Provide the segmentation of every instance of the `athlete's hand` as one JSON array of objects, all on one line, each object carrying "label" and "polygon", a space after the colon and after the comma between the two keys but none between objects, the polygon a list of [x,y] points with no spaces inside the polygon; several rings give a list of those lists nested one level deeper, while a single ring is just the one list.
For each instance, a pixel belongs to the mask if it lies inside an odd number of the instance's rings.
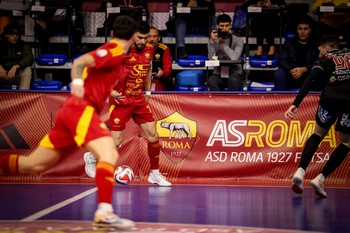
[{"label": "athlete's hand", "polygon": [[114,97],[115,102],[119,104],[121,100],[122,101],[123,101],[125,97],[125,96],[122,95],[122,93],[114,90],[112,90],[110,94],[113,99]]},{"label": "athlete's hand", "polygon": [[79,85],[71,83],[71,94],[76,97],[79,98],[83,98],[84,94],[84,87],[83,85]]},{"label": "athlete's hand", "polygon": [[145,98],[148,105],[150,99],[150,95],[145,95]]},{"label": "athlete's hand", "polygon": [[284,114],[287,119],[291,119],[294,118],[294,117],[296,113],[298,108],[296,107],[297,106],[291,105],[287,111],[284,113],[286,114]]}]

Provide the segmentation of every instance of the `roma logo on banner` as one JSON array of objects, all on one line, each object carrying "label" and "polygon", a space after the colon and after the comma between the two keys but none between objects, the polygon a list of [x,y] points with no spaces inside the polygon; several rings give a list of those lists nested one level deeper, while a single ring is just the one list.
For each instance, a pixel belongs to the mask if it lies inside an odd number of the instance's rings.
[{"label": "roma logo on banner", "polygon": [[159,135],[161,149],[166,156],[174,163],[178,163],[187,157],[197,140],[197,123],[194,121],[185,117],[178,112],[174,112],[173,114],[157,121],[157,128]]}]

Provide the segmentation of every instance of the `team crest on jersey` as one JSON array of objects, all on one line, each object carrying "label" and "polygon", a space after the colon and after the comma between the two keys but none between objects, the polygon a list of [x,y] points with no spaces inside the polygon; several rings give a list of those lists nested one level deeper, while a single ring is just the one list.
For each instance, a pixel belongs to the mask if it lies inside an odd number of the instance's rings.
[{"label": "team crest on jersey", "polygon": [[158,61],[160,58],[160,54],[156,54],[155,57]]},{"label": "team crest on jersey", "polygon": [[332,83],[336,81],[336,80],[335,76],[331,76],[330,79],[331,84]]},{"label": "team crest on jersey", "polygon": [[108,53],[109,52],[105,49],[99,49],[98,51],[97,49],[96,55],[99,57],[103,57],[107,55]]},{"label": "team crest on jersey", "polygon": [[151,57],[149,53],[145,53],[145,57],[148,59],[152,58]]},{"label": "team crest on jersey", "polygon": [[197,126],[196,122],[185,117],[178,112],[174,112],[174,113],[164,118],[157,121],[157,128],[159,136],[160,144],[162,152],[174,163],[178,163],[185,159],[188,155],[192,149],[198,139],[197,134]]},{"label": "team crest on jersey", "polygon": [[114,118],[114,120],[113,120],[116,125],[120,122],[120,119],[118,118]]}]

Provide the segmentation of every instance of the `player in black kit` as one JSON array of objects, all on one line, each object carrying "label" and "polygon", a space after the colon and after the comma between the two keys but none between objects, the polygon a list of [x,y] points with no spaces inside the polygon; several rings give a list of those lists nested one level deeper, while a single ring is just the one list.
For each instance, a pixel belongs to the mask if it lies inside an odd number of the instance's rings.
[{"label": "player in black kit", "polygon": [[300,104],[312,87],[315,82],[324,82],[325,86],[321,94],[318,108],[316,112],[316,126],[313,134],[308,139],[304,148],[298,168],[292,179],[293,183],[292,190],[300,195],[303,191],[303,183],[306,169],[310,162],[319,145],[329,130],[332,125],[336,122],[336,130],[340,132],[340,138],[341,142],[331,154],[329,161],[325,165],[319,175],[310,182],[312,186],[315,190],[315,194],[323,198],[327,197],[327,193],[324,190],[324,181],[345,159],[350,150],[350,57],[350,51],[347,49],[340,50],[340,42],[338,37],[334,36],[328,36],[322,40],[319,47],[320,53],[320,59],[315,62],[310,74],[304,83],[293,103],[285,113],[285,118],[293,118]]}]

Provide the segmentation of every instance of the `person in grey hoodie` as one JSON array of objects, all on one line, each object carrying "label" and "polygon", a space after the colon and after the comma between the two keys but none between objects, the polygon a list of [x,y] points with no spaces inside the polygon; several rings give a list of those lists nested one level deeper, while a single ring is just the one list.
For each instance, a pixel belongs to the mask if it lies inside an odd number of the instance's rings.
[{"label": "person in grey hoodie", "polygon": [[[217,17],[217,30],[214,30],[211,32],[208,44],[208,58],[211,59],[215,57],[220,60],[239,60],[243,50],[244,44],[243,39],[233,35],[231,32],[231,23],[232,21],[230,16],[226,14],[222,14]],[[225,68],[222,66],[215,67],[213,73],[208,80],[208,84],[210,91],[218,91],[222,90],[227,87],[231,91],[238,91],[239,89],[242,77],[242,68],[241,64],[230,64],[226,73]]]}]

